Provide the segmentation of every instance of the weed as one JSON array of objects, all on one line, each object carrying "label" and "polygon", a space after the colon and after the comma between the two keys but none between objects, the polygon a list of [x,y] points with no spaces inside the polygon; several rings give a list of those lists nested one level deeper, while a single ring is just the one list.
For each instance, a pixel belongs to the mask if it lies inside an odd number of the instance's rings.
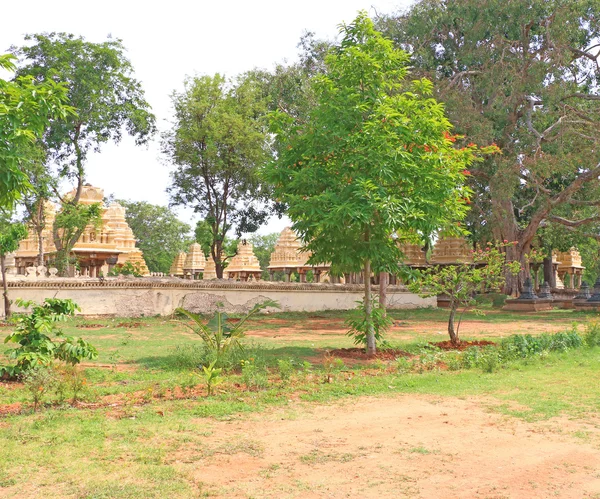
[{"label": "weed", "polygon": [[40,404],[43,400],[45,396],[53,387],[56,381],[55,375],[52,369],[44,367],[29,368],[25,373],[22,374],[21,379],[26,389],[29,393],[34,403],[34,412],[36,412]]},{"label": "weed", "polygon": [[268,385],[268,380],[267,371],[265,366],[257,365],[254,358],[249,358],[251,359],[241,361],[242,379],[248,390],[257,390],[266,388]]},{"label": "weed", "polygon": [[281,381],[285,383],[289,381],[294,371],[294,363],[293,359],[277,359],[277,365],[279,374]]}]

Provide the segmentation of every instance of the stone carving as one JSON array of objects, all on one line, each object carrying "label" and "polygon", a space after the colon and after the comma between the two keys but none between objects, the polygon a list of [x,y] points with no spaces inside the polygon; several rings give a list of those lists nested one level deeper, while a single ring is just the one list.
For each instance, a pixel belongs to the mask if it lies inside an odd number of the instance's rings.
[{"label": "stone carving", "polygon": [[307,261],[311,253],[301,251],[302,244],[290,227],[286,227],[281,233],[278,239],[273,252],[270,257],[269,270],[283,270],[287,268],[296,269],[306,266]]},{"label": "stone carving", "polygon": [[45,266],[41,265],[36,268],[37,276],[37,277],[41,279],[45,279],[47,276],[47,269]]},{"label": "stone carving", "polygon": [[241,241],[238,246],[238,252],[231,260],[227,268],[228,277],[231,279],[246,281],[252,275],[255,279],[259,280],[262,272],[259,261],[254,254],[252,244],[245,241]]},{"label": "stone carving", "polygon": [[37,279],[37,268],[35,267],[28,267],[26,268],[27,278],[33,280]]},{"label": "stone carving", "polygon": [[58,269],[54,267],[51,267],[49,270],[50,278],[56,278],[57,274],[58,274]]},{"label": "stone carving", "polygon": [[184,277],[184,265],[186,257],[186,252],[179,252],[176,256],[171,266],[170,271],[170,275],[178,277]]},{"label": "stone carving", "polygon": [[421,246],[417,244],[406,243],[399,244],[400,249],[405,257],[403,263],[407,265],[415,267],[427,265],[425,252],[422,250]]},{"label": "stone carving", "polygon": [[553,252],[553,266],[556,274],[557,288],[558,288],[560,282],[565,288],[564,283],[568,278],[568,289],[575,289],[580,287],[583,273],[585,268],[582,264],[582,259],[578,250],[573,246],[568,252]]},{"label": "stone carving", "polygon": [[199,274],[203,272],[206,266],[206,260],[200,244],[194,242],[189,248],[188,252],[183,265],[183,269],[185,276],[190,276],[193,280]]},{"label": "stone carving", "polygon": [[473,261],[471,249],[467,241],[461,237],[443,237],[436,242],[433,251],[431,261],[434,264],[449,264],[472,263]]}]

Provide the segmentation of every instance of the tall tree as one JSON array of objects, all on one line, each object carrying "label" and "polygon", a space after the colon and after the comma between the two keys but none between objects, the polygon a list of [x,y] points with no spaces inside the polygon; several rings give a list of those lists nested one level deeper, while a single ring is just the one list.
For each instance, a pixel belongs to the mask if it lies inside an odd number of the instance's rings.
[{"label": "tall tree", "polygon": [[238,235],[244,232],[254,232],[269,216],[268,193],[262,186],[257,169],[266,162],[270,155],[264,121],[266,105],[261,95],[261,88],[254,78],[241,78],[235,81],[229,81],[218,75],[197,77],[186,80],[184,92],[172,94],[175,116],[175,120],[171,129],[163,135],[163,153],[175,166],[172,176],[172,183],[168,190],[173,204],[191,206],[210,226],[212,237],[210,252],[215,262],[217,277],[222,279],[224,264],[221,257],[226,236],[234,226]]},{"label": "tall tree", "polygon": [[[47,154],[46,165],[56,165],[58,175],[73,181],[75,185],[75,194],[67,199],[61,199],[63,208],[78,205],[85,179],[85,162],[90,151],[99,151],[102,144],[111,141],[117,143],[121,140],[124,131],[135,138],[137,144],[145,144],[155,132],[155,119],[145,98],[140,82],[133,77],[133,67],[125,55],[125,49],[120,39],[110,39],[101,43],[92,43],[68,33],[46,33],[25,36],[29,44],[14,50],[20,57],[18,75],[27,75],[39,82],[59,81],[68,87],[68,103],[77,110],[77,115],[71,115],[66,121],[54,121],[48,127],[44,135],[44,143]],[[73,238],[66,239],[55,236],[54,241],[57,251],[57,261],[66,262],[73,246],[62,246],[65,241],[68,245]],[[69,218],[73,213],[73,209],[69,208]],[[54,230],[54,234],[59,234],[61,230]],[[82,209],[81,214],[90,210]],[[84,230],[85,226],[79,228],[80,232]]]},{"label": "tall tree", "polygon": [[[446,103],[449,117],[458,131],[481,143],[496,142],[503,154],[490,158],[473,170],[471,186],[476,192],[471,223],[477,236],[518,242],[507,250],[509,259],[523,261],[540,226],[552,221],[571,228],[600,219],[597,211],[581,219],[572,220],[557,216],[563,205],[600,206],[600,129],[599,62],[600,0],[551,0],[534,2],[527,0],[459,0],[455,1],[421,0],[403,14],[380,19],[380,26],[398,45],[411,53],[416,72],[435,80],[437,96]],[[506,292],[517,293],[523,276],[507,276]]]},{"label": "tall tree", "polygon": [[402,256],[395,238],[396,234],[413,233],[428,235],[436,229],[456,223],[466,212],[465,168],[474,160],[475,145],[457,150],[453,146],[450,125],[444,114],[443,106],[431,98],[432,84],[425,80],[406,82],[409,57],[374,29],[372,22],[363,11],[354,22],[341,28],[342,42],[326,56],[327,71],[315,80],[316,105],[305,121],[299,122],[291,115],[275,113],[273,129],[285,143],[277,160],[266,168],[265,175],[273,184],[276,195],[287,205],[293,227],[312,254],[310,262],[331,262],[333,269],[354,272],[363,270],[365,286],[364,305],[367,353],[376,351],[371,292],[371,271],[393,270]]},{"label": "tall tree", "polygon": [[[24,193],[31,190],[31,186],[23,169],[23,163],[34,142],[41,138],[51,119],[64,119],[73,110],[64,105],[66,90],[64,86],[53,81],[45,82],[41,84],[30,77],[17,77],[12,82],[0,78],[0,209],[12,210],[15,202],[20,199]],[[13,55],[0,55],[0,70],[15,71]]]},{"label": "tall tree", "polygon": [[162,272],[168,274],[172,263],[176,255],[181,251],[185,251],[192,241],[190,234],[190,225],[180,221],[172,211],[167,207],[155,205],[145,202],[139,202],[119,200],[120,204],[126,208],[126,219],[134,234],[139,248],[143,251],[148,268],[152,272]]}]

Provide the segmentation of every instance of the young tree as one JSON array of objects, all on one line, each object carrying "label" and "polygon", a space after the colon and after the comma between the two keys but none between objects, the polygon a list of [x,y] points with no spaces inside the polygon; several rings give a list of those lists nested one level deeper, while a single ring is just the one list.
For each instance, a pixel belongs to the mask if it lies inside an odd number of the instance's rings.
[{"label": "young tree", "polygon": [[[77,115],[72,115],[64,121],[52,121],[44,133],[44,143],[47,154],[46,165],[57,165],[59,177],[71,179],[75,184],[75,195],[68,199],[61,199],[63,208],[78,205],[85,179],[85,162],[90,151],[99,151],[102,144],[111,141],[117,143],[121,140],[124,131],[135,138],[137,144],[145,144],[155,132],[155,119],[145,98],[140,82],[134,78],[132,65],[125,56],[125,49],[121,41],[110,39],[101,43],[92,43],[71,34],[61,33],[27,35],[25,39],[31,43],[15,50],[20,57],[20,66],[17,74],[32,77],[39,82],[62,82],[68,87],[68,103],[77,110]],[[74,239],[57,237],[61,230],[54,230],[57,256],[63,263],[57,266],[64,268],[73,246],[62,246],[76,241],[86,226],[79,227],[80,233]],[[73,213],[73,209],[69,208],[69,218]],[[83,209],[82,213],[90,210]]]},{"label": "young tree", "polygon": [[[515,246],[507,249],[509,259],[523,261],[539,228],[550,221],[572,228],[600,219],[597,208],[600,204],[600,98],[598,91],[600,73],[598,41],[600,37],[600,2],[596,0],[585,1],[557,0],[537,1],[467,0],[454,1],[420,0],[402,14],[380,19],[380,26],[398,45],[411,53],[416,73],[435,80],[437,94],[446,104],[449,117],[458,131],[481,143],[497,142],[503,154],[488,159],[472,171],[470,186],[476,193],[470,220],[472,231],[483,242],[491,239],[517,241]],[[576,219],[563,218],[559,214],[564,205],[589,206],[595,212]],[[519,290],[523,276],[507,276],[506,293],[515,293]]]},{"label": "young tree", "polygon": [[19,242],[27,236],[27,232],[26,227],[22,224],[14,223],[9,219],[4,217],[0,219],[0,268],[3,288],[4,310],[5,318],[8,319],[11,314],[10,306],[11,302],[8,296],[8,291],[6,275],[6,255],[17,250],[19,245]]},{"label": "young tree", "polygon": [[162,272],[168,274],[172,261],[179,252],[187,250],[192,241],[190,234],[190,226],[178,220],[176,216],[169,208],[148,203],[119,200],[119,204],[126,208],[126,219],[135,236],[138,246],[142,251],[150,272]]},{"label": "young tree", "polygon": [[[469,306],[475,305],[475,294],[500,290],[505,281],[505,273],[516,274],[520,272],[520,262],[506,262],[505,257],[505,249],[512,245],[507,243],[493,245],[489,243],[483,248],[473,252],[473,264],[466,264],[439,266],[432,267],[417,273],[417,279],[408,286],[410,290],[424,297],[444,295],[450,299],[449,308],[448,333],[452,344],[457,346],[461,343],[459,332],[462,315]],[[456,313],[462,307],[462,311],[456,324],[455,319]]]},{"label": "young tree", "polygon": [[293,227],[312,254],[310,262],[331,262],[332,268],[348,272],[364,271],[365,288],[364,305],[367,353],[373,354],[376,350],[372,316],[371,273],[394,269],[402,256],[395,238],[398,233],[415,233],[428,236],[434,230],[454,224],[465,215],[468,192],[464,185],[466,168],[474,159],[475,145],[455,150],[449,131],[451,127],[444,114],[443,106],[431,98],[432,84],[426,80],[406,82],[409,58],[405,52],[393,48],[392,43],[374,29],[372,22],[363,11],[353,23],[341,26],[342,42],[326,56],[327,72],[316,78],[315,91],[317,104],[305,122],[298,122],[285,113],[275,113],[272,129],[285,143],[277,160],[265,168],[265,174],[281,201],[288,205],[288,216],[293,220]]},{"label": "young tree", "polygon": [[205,76],[187,79],[184,92],[172,94],[175,116],[175,121],[171,130],[163,135],[163,153],[176,167],[172,174],[172,183],[168,190],[173,204],[192,206],[210,226],[212,239],[210,253],[215,262],[217,277],[222,279],[224,264],[221,256],[226,235],[235,226],[238,236],[243,232],[254,232],[266,219],[269,214],[267,192],[261,185],[257,170],[268,159],[270,154],[263,118],[266,108],[258,83],[253,78],[243,78],[231,83],[218,74],[213,77]]},{"label": "young tree", "polygon": [[[0,78],[0,209],[12,210],[15,202],[20,199],[24,193],[31,190],[31,186],[23,169],[23,160],[34,142],[41,138],[51,118],[64,119],[73,110],[64,105],[66,90],[64,86],[53,81],[40,83],[29,77],[17,77],[12,82]],[[13,55],[0,55],[0,70],[15,71]]]}]

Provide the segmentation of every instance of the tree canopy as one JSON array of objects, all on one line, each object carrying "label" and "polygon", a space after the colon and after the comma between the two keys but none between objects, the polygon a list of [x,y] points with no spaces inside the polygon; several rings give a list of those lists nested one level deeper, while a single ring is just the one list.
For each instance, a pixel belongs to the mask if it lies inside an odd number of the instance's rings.
[{"label": "tree canopy", "polygon": [[270,212],[265,203],[269,202],[268,193],[262,186],[257,169],[264,164],[270,156],[264,120],[266,105],[261,88],[254,78],[242,78],[231,82],[218,74],[214,76],[201,76],[186,80],[184,92],[172,94],[175,116],[172,128],[163,135],[163,151],[169,161],[175,165],[169,190],[172,204],[191,206],[209,225],[212,233],[211,254],[215,262],[217,277],[222,278],[223,266],[221,258],[225,237],[234,226],[238,235],[244,232],[254,232],[266,219]]},{"label": "tree canopy", "polygon": [[[540,228],[550,223],[559,223],[569,230],[598,221],[597,207],[600,203],[600,151],[598,147],[600,115],[599,77],[600,2],[596,0],[503,1],[499,0],[461,0],[455,1],[421,0],[401,14],[379,19],[379,26],[412,56],[411,60],[416,73],[435,80],[437,97],[445,102],[449,117],[459,133],[464,133],[477,143],[497,143],[503,154],[491,157],[472,170],[470,186],[475,192],[469,226],[476,239],[484,242],[491,237],[500,240],[518,241],[515,246],[507,249],[510,259],[523,260]],[[518,280],[509,278],[506,292],[516,292],[519,286]]]},{"label": "tree canopy", "polygon": [[[316,105],[306,120],[300,121],[281,111],[273,115],[273,130],[283,142],[280,156],[265,169],[265,177],[273,184],[275,193],[286,206],[294,228],[312,255],[310,263],[331,262],[333,271],[365,271],[365,313],[370,316],[370,271],[391,270],[402,257],[396,239],[397,235],[418,234],[425,238],[438,229],[453,226],[466,214],[469,190],[465,186],[466,168],[474,159],[475,144],[458,149],[454,147],[450,124],[445,116],[443,106],[431,97],[433,84],[425,79],[407,82],[409,56],[376,31],[371,21],[363,11],[353,23],[341,26],[342,42],[325,57],[327,72],[315,78]],[[372,328],[367,334],[367,348],[370,353],[376,351]]]}]

